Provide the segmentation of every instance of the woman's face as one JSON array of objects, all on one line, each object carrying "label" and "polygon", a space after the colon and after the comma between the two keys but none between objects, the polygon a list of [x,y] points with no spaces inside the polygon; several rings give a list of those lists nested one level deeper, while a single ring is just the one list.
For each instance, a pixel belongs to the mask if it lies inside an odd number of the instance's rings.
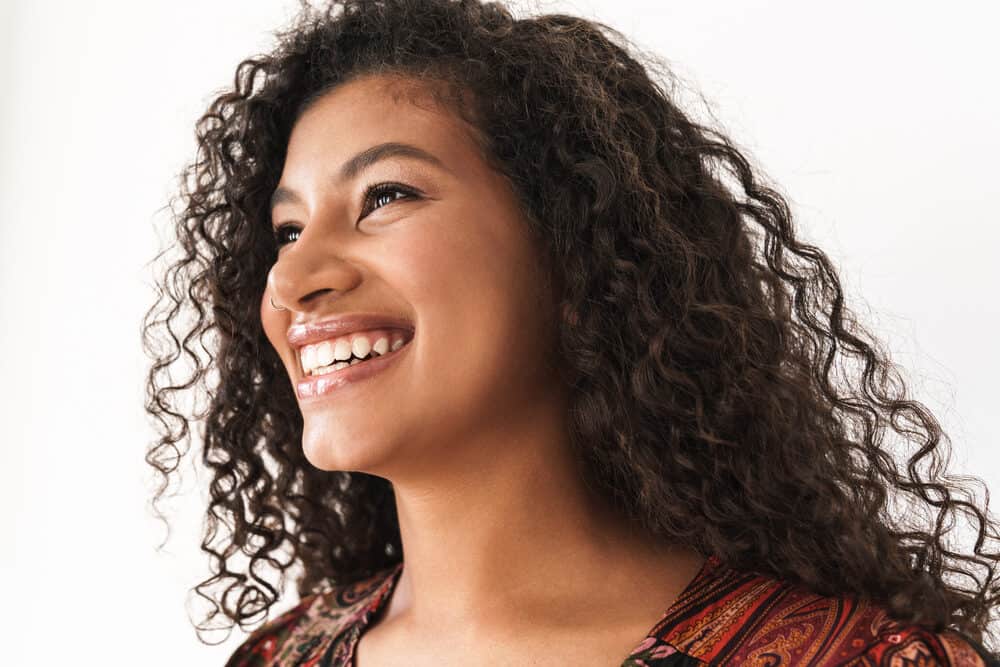
[{"label": "woman's face", "polygon": [[[487,167],[463,122],[431,103],[414,105],[388,77],[365,77],[338,86],[307,109],[293,129],[272,215],[274,228],[288,225],[259,310],[265,333],[284,363],[293,387],[306,378],[300,363],[300,349],[288,340],[289,327],[360,313],[379,315],[409,323],[408,344],[383,360],[365,361],[342,372],[344,378],[368,364],[381,364],[373,375],[342,384],[328,375],[330,392],[298,399],[304,422],[303,450],[310,463],[323,470],[358,470],[389,476],[395,471],[414,471],[421,465],[438,466],[444,457],[490,439],[477,437],[488,431],[498,433],[552,395],[555,378],[548,365],[553,335],[552,298],[540,259],[507,181]],[[389,155],[346,175],[341,170],[354,156],[387,142],[409,145],[431,156]],[[399,187],[365,199],[366,188],[387,180]],[[375,325],[391,342],[403,332]],[[287,310],[274,310],[268,297]],[[351,341],[361,330],[346,335]]]}]

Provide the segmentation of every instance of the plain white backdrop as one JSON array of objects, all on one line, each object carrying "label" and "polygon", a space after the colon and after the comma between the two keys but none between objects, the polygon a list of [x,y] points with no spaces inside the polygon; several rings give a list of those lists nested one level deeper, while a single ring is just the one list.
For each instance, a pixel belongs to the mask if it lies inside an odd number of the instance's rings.
[{"label": "plain white backdrop", "polygon": [[[208,563],[198,548],[204,491],[188,470],[181,496],[167,505],[174,530],[163,552],[154,550],[165,534],[146,506],[155,479],[142,457],[156,436],[143,410],[146,359],[140,348],[140,319],[154,299],[147,265],[168,235],[165,207],[183,164],[194,156],[193,124],[215,92],[230,84],[238,61],[272,46],[271,32],[285,24],[298,2],[217,0],[67,1],[6,0],[0,4],[0,282],[0,359],[2,548],[4,663],[13,665],[70,663],[220,665],[245,636],[238,630],[217,647],[199,644],[189,618],[200,619],[205,607],[189,600],[188,590],[208,575]],[[993,429],[1000,362],[997,355],[1000,219],[997,210],[1000,101],[995,70],[1000,54],[994,31],[1000,14],[995,3],[846,2],[824,7],[794,1],[682,2],[658,0],[544,2],[543,10],[599,18],[670,61],[678,75],[704,93],[721,125],[789,198],[801,237],[826,250],[838,265],[850,306],[881,338],[905,372],[914,396],[934,412],[953,441],[952,472],[979,475],[993,491],[1000,490],[1000,458]],[[289,586],[277,612],[296,602]]]}]

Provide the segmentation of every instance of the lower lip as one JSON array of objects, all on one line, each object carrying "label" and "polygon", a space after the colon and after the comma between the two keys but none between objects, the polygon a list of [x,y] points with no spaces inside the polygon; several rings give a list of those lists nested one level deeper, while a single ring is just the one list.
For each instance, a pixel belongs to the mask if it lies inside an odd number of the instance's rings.
[{"label": "lower lip", "polygon": [[316,376],[308,376],[296,383],[296,392],[300,401],[307,401],[328,395],[345,386],[352,385],[372,377],[396,361],[409,347],[410,347],[412,339],[397,350],[343,369]]}]

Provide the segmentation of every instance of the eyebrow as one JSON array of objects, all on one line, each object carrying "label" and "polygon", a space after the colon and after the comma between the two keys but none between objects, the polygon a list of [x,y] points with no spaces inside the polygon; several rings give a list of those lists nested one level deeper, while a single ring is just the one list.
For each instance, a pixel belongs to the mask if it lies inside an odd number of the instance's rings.
[{"label": "eyebrow", "polygon": [[[337,182],[342,183],[355,178],[363,171],[379,161],[390,158],[406,158],[420,160],[446,171],[451,171],[438,157],[416,146],[400,142],[385,142],[370,147],[358,153],[346,161],[341,167],[337,176]],[[270,211],[283,202],[301,203],[301,197],[293,190],[279,185],[272,195],[270,201]]]}]

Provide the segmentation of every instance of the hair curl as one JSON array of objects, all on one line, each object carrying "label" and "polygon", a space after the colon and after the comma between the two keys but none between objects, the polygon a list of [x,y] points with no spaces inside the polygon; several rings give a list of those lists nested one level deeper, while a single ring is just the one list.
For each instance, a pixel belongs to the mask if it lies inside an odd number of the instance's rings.
[{"label": "hair curl", "polygon": [[[240,62],[232,89],[218,95],[196,125],[198,155],[181,174],[175,248],[180,253],[158,281],[157,300],[143,320],[143,346],[150,358],[146,408],[162,433],[145,458],[162,476],[153,507],[168,487],[193,421],[203,422],[202,463],[213,473],[202,546],[219,570],[192,590],[214,604],[206,624],[220,611],[237,624],[267,613],[280,594],[258,571],[264,562],[278,571],[282,589],[287,569],[297,565],[299,596],[368,576],[403,557],[391,483],[359,472],[325,472],[310,466],[301,449],[301,415],[282,363],[263,333],[258,311],[268,272],[277,256],[268,210],[293,123],[306,105],[342,81],[369,74],[398,74],[453,93],[450,108],[471,120],[486,157],[516,188],[526,220],[545,252],[565,306],[577,316],[559,332],[559,356],[571,394],[571,434],[589,485],[650,534],[689,545],[732,566],[800,583],[820,594],[861,595],[884,605],[896,618],[940,630],[950,626],[981,642],[1000,593],[994,579],[997,552],[983,550],[984,539],[998,536],[987,509],[943,472],[950,456],[948,438],[923,404],[909,399],[895,365],[849,313],[833,264],[821,250],[796,239],[787,203],[722,133],[693,121],[672,101],[667,67],[603,23],[559,14],[517,19],[502,5],[471,0],[340,0],[323,9],[304,6],[271,53]],[[978,529],[973,555],[952,551],[944,540],[957,514],[973,519]],[[902,473],[884,440],[886,426],[918,445]],[[207,407],[183,407],[179,399],[203,390],[209,398]],[[250,558],[246,568],[229,568],[237,550]],[[218,601],[202,589],[227,582]],[[970,589],[948,580],[958,574],[976,582]],[[188,375],[177,381],[170,370],[186,364]],[[964,566],[986,567],[984,581]]]}]

